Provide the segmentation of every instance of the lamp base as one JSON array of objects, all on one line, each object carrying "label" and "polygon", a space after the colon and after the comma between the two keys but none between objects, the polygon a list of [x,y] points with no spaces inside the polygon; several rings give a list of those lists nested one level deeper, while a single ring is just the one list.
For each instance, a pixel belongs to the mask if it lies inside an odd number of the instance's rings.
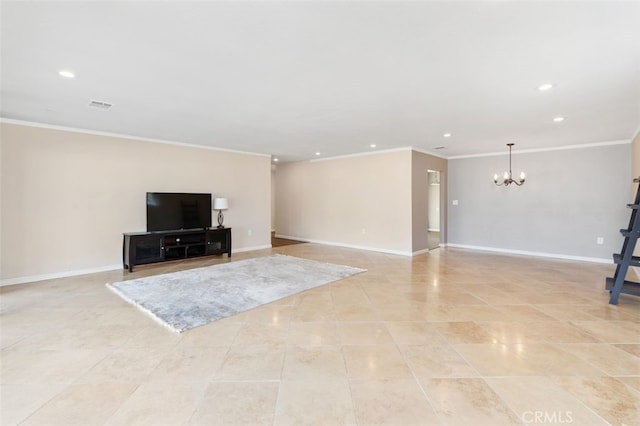
[{"label": "lamp base", "polygon": [[219,209],[218,217],[217,215],[218,224],[217,228],[224,228],[223,224],[224,216],[221,209],[220,211]]}]

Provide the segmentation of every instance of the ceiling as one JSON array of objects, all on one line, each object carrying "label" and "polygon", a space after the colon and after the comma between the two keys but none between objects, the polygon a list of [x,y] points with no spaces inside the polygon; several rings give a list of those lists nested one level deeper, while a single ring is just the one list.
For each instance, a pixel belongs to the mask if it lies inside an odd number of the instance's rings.
[{"label": "ceiling", "polygon": [[[413,147],[445,158],[505,151],[507,142],[516,142],[513,151],[632,139],[640,124],[640,2],[532,2],[510,1],[488,2],[182,2],[9,2],[1,2],[1,117],[102,132],[273,155],[286,162],[406,147]],[[88,106],[92,99],[114,105],[108,110]],[[75,79],[60,77],[59,70],[73,71]],[[555,86],[546,92],[536,89],[545,82]],[[552,120],[560,115],[566,119],[559,124]]]}]

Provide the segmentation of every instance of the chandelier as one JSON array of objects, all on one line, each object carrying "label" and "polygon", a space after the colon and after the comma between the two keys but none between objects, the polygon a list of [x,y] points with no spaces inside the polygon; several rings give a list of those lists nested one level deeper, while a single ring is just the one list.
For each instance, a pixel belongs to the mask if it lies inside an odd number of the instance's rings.
[{"label": "chandelier", "polygon": [[517,181],[512,178],[511,162],[511,153],[512,147],[515,143],[508,143],[507,145],[509,148],[509,170],[504,172],[502,179],[498,180],[498,174],[494,174],[494,183],[499,186],[507,186],[512,183],[514,183],[520,187],[525,181],[525,173],[523,172],[520,173],[520,177]]}]

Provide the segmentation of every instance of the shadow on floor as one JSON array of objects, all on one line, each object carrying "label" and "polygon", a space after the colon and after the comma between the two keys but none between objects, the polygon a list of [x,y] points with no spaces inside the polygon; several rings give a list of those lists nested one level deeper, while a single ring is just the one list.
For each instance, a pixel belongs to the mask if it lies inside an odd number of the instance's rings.
[{"label": "shadow on floor", "polygon": [[304,241],[300,241],[287,239],[279,238],[275,237],[275,232],[271,232],[271,243],[272,247],[280,247],[284,246],[300,244],[304,244],[305,242]]}]

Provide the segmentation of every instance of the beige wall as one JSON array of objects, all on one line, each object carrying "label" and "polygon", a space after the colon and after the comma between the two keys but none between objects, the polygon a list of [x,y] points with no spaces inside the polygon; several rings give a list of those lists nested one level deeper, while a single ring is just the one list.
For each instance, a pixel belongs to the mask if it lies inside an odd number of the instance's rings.
[{"label": "beige wall", "polygon": [[309,162],[299,162],[278,165],[276,175],[276,234],[309,241],[316,241],[395,253],[411,254],[411,150],[405,150]]},{"label": "beige wall", "polygon": [[[640,177],[640,132],[638,132],[632,142],[632,177],[636,178]],[[635,195],[638,188],[637,184],[632,185],[632,191],[631,200],[634,200]],[[637,244],[634,254],[640,256],[640,244]],[[634,267],[636,275],[640,278],[640,267]]]},{"label": "beige wall", "polygon": [[276,166],[272,164],[271,169],[271,231],[275,231],[276,221],[276,197],[275,199],[276,193]]},{"label": "beige wall", "polygon": [[428,170],[441,171],[440,176],[441,180],[440,187],[440,239],[441,243],[446,243],[447,215],[447,160],[416,151],[412,151],[412,164],[411,168],[412,190],[412,251],[415,252],[428,249],[428,240],[427,236],[428,224],[428,195],[429,191],[428,178]]},{"label": "beige wall", "polygon": [[3,260],[2,252],[2,248],[3,234],[4,234],[2,225],[3,209],[3,175],[2,171],[3,169],[2,153],[3,149],[1,128],[0,129],[0,282],[1,284],[2,270],[3,270],[2,265],[2,258]]},{"label": "beige wall", "polygon": [[1,279],[5,282],[22,277],[35,277],[111,267],[121,264],[122,233],[146,230],[145,192],[208,192],[229,198],[230,208],[225,214],[225,225],[233,227],[233,250],[270,246],[270,159],[266,156],[227,152],[82,133],[4,123],[0,126],[1,172]]},{"label": "beige wall", "polygon": [[[640,132],[635,136],[632,142],[632,176],[635,178],[640,177]],[[635,196],[635,186],[632,191]]]}]

